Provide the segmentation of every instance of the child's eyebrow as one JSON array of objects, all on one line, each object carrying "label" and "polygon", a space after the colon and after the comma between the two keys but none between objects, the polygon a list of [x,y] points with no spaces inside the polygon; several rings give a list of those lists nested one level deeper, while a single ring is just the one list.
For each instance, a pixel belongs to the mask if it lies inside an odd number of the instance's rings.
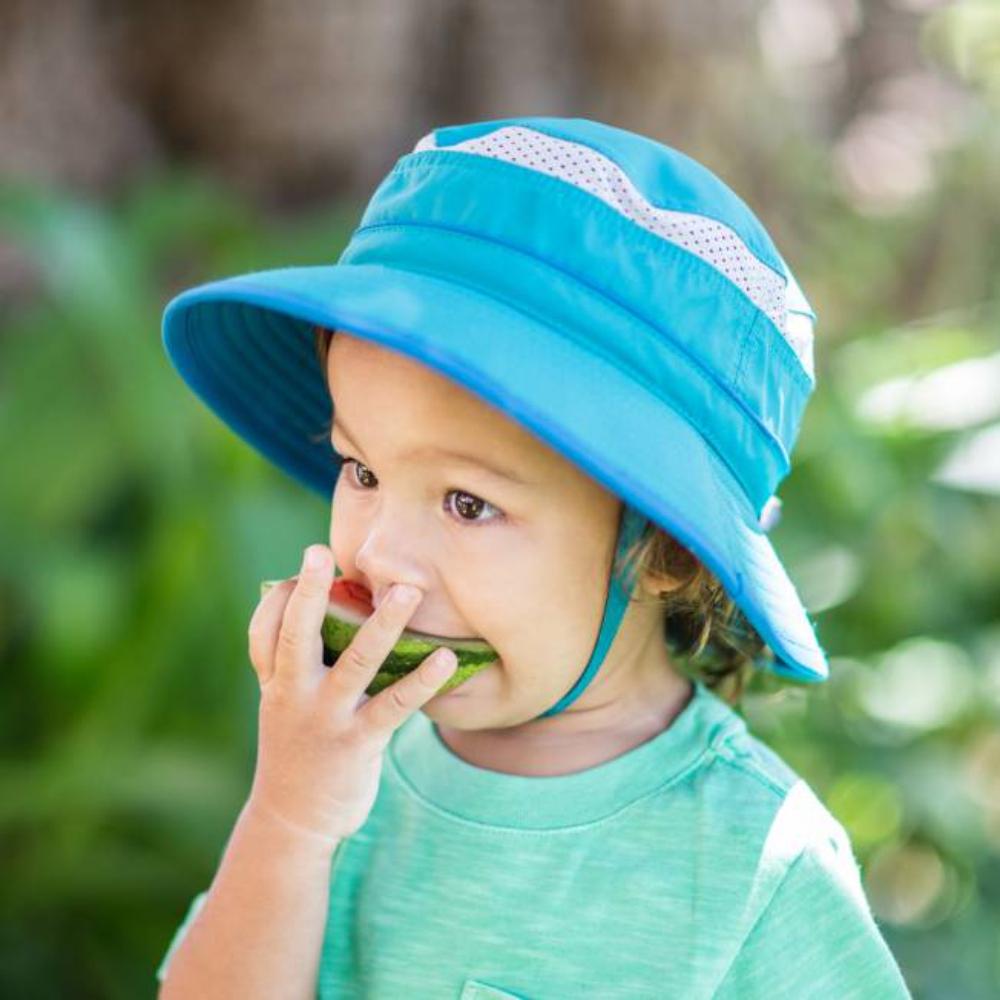
[{"label": "child's eyebrow", "polygon": [[[411,457],[421,457],[425,455],[436,455],[478,467],[498,477],[502,478],[522,487],[527,487],[533,484],[509,468],[495,464],[476,455],[461,451],[433,446],[427,446],[415,450],[409,453]],[[335,414],[330,427],[339,430],[347,441],[353,446],[357,448],[357,443],[353,436],[340,419]]]}]

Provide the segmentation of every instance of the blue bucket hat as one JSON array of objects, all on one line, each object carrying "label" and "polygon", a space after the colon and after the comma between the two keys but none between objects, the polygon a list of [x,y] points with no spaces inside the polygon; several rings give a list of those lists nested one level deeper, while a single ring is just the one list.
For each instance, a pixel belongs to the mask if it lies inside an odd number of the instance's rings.
[{"label": "blue bucket hat", "polygon": [[292,477],[330,502],[342,462],[325,435],[333,405],[314,351],[313,327],[341,328],[423,363],[496,406],[624,501],[602,624],[590,660],[573,687],[544,716],[556,714],[575,701],[595,676],[620,625],[633,587],[622,571],[622,558],[651,522],[666,530],[706,564],[775,655],[762,666],[793,681],[822,682],[829,668],[812,623],[767,534],[780,506],[774,492],[787,473],[805,405],[815,386],[812,351],[815,314],[763,226],[743,201],[711,171],[686,155],[650,138],[585,118],[521,117],[436,128],[399,158],[374,193],[336,264],[277,268],[225,278],[184,291],[166,306],[162,337],[169,359],[194,393],[236,433]]}]

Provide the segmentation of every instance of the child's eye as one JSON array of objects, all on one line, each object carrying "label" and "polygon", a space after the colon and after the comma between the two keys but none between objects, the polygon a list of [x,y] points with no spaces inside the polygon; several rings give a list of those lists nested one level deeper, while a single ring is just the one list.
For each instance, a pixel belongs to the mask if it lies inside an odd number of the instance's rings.
[{"label": "child's eye", "polygon": [[[477,526],[494,522],[503,519],[503,512],[493,505],[465,491],[453,490],[446,492],[444,506],[450,512],[456,509],[465,513],[470,513],[474,516],[466,517],[462,512],[456,515],[457,519],[466,524]],[[343,467],[353,466],[348,476],[352,488],[364,490],[374,489],[377,482],[370,469],[351,457],[345,455],[342,459]],[[495,512],[496,516],[487,518],[475,516],[486,508]],[[359,482],[360,475],[367,475],[374,483]],[[459,498],[454,508],[448,501],[451,497]]]}]

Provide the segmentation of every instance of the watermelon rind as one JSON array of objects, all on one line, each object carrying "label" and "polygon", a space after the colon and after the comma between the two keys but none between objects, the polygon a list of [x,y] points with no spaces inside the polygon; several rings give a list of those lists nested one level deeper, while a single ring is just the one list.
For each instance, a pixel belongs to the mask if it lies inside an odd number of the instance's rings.
[{"label": "watermelon rind", "polygon": [[[374,696],[416,668],[436,649],[445,646],[453,650],[458,660],[456,671],[437,689],[440,695],[457,687],[499,658],[494,648],[483,640],[437,636],[416,630],[404,629],[395,645],[384,660],[375,676],[366,688],[366,695]],[[321,627],[326,662],[332,666],[354,638],[363,622],[347,620],[339,614],[336,605],[330,604]],[[272,587],[284,581],[276,580],[261,581],[261,598]]]}]

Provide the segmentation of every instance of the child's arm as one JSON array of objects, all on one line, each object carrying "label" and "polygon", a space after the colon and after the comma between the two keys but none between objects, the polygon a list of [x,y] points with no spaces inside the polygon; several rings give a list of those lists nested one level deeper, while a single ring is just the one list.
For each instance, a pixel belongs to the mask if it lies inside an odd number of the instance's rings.
[{"label": "child's arm", "polygon": [[376,800],[383,756],[395,730],[436,694],[458,665],[454,653],[440,648],[413,670],[371,698],[365,693],[423,596],[418,587],[395,587],[362,624],[331,670],[323,664],[321,627],[327,609],[333,573],[332,556],[327,548],[313,545],[310,551],[321,556],[318,566],[305,561],[300,576],[272,588],[260,600],[249,627],[250,657],[261,686],[257,756],[253,785],[206,899],[169,961],[160,996],[162,1000],[314,996],[329,896],[331,861],[338,845],[364,824]]},{"label": "child's arm", "polygon": [[160,1000],[175,998],[269,997],[314,998],[328,905],[331,858],[336,847],[327,839],[294,828],[250,799],[240,814],[215,877],[203,905],[170,960],[159,996]]}]

